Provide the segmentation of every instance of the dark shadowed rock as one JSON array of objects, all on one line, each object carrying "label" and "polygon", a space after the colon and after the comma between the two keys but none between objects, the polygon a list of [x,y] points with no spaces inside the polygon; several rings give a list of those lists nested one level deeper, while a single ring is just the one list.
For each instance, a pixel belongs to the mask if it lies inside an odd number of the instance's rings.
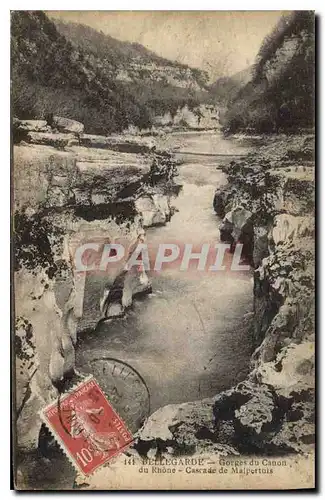
[{"label": "dark shadowed rock", "polygon": [[255,227],[254,230],[253,253],[253,263],[255,268],[259,267],[263,259],[268,256],[269,252],[269,248],[268,229],[264,227]]},{"label": "dark shadowed rock", "polygon": [[229,243],[233,246],[239,243],[243,244],[243,249],[242,254],[251,260],[252,256],[253,248],[254,233],[252,219],[252,212],[241,206],[237,206],[225,215],[223,220],[219,228],[221,241]]},{"label": "dark shadowed rock", "polygon": [[229,200],[229,192],[224,189],[217,189],[214,196],[213,202],[213,206],[216,213],[219,217],[223,217],[225,216],[225,212],[226,206]]}]

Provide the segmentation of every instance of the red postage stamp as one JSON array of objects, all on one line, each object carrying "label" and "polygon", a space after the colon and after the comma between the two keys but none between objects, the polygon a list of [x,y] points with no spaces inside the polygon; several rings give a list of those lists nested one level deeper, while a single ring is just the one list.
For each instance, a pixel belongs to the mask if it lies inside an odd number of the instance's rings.
[{"label": "red postage stamp", "polygon": [[94,377],[89,377],[69,392],[49,405],[41,411],[41,417],[67,455],[78,470],[85,475],[89,475],[100,466],[121,452],[133,442],[133,437],[122,420],[112,407]]}]

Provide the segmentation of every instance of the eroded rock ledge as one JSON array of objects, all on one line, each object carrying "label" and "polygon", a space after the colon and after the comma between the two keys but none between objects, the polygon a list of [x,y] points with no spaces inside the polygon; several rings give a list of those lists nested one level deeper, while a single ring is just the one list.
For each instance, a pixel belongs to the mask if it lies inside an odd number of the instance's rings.
[{"label": "eroded rock ledge", "polygon": [[[174,187],[173,178],[176,173],[175,164],[170,155],[156,152],[152,146],[122,138],[82,137],[87,146],[80,145],[80,124],[72,120],[56,119],[57,130],[51,129],[45,121],[18,121],[17,130],[25,137],[14,148],[14,197],[15,307],[16,325],[15,338],[16,372],[17,444],[19,450],[36,450],[41,423],[37,412],[56,395],[59,384],[74,371],[77,324],[83,313],[83,300],[85,273],[75,271],[74,258],[76,248],[84,242],[98,242],[101,246],[118,240],[130,249],[141,238],[145,237],[144,227],[166,223],[173,213],[170,201]],[[134,294],[150,292],[151,284],[144,270],[125,272],[122,263],[107,278],[107,286],[112,289],[118,285],[120,293],[107,297],[103,314],[106,320],[122,314],[131,305]]]},{"label": "eroded rock ledge", "polygon": [[221,191],[216,192],[214,203],[215,210],[223,219],[220,229],[223,240],[231,243],[242,242],[254,269],[254,291],[253,334],[256,348],[251,361],[251,371],[247,379],[230,389],[209,399],[164,407],[153,414],[140,432],[135,447],[140,455],[149,457],[199,453],[236,454],[282,454],[312,451],[314,440],[314,201],[314,147],[313,136],[276,139],[239,162],[233,162],[226,168],[229,184]]}]

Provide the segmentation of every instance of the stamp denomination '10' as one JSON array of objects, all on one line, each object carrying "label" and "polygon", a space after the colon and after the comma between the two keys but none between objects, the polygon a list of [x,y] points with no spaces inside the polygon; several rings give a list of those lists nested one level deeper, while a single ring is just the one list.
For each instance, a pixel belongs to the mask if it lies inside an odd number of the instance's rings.
[{"label": "stamp denomination '10'", "polygon": [[100,466],[121,452],[133,442],[133,437],[122,420],[112,407],[96,381],[93,377],[88,377],[73,390],[52,403],[42,410],[41,417],[75,467],[85,475],[89,475]]}]

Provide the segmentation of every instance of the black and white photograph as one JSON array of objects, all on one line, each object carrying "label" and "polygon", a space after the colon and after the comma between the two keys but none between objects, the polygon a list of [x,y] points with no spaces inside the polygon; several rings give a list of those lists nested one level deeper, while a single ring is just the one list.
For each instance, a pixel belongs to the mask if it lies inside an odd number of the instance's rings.
[{"label": "black and white photograph", "polygon": [[12,10],[10,16],[12,311],[12,433],[13,481],[15,490],[124,490],[299,490],[315,488],[315,12],[311,10],[220,11]]}]

